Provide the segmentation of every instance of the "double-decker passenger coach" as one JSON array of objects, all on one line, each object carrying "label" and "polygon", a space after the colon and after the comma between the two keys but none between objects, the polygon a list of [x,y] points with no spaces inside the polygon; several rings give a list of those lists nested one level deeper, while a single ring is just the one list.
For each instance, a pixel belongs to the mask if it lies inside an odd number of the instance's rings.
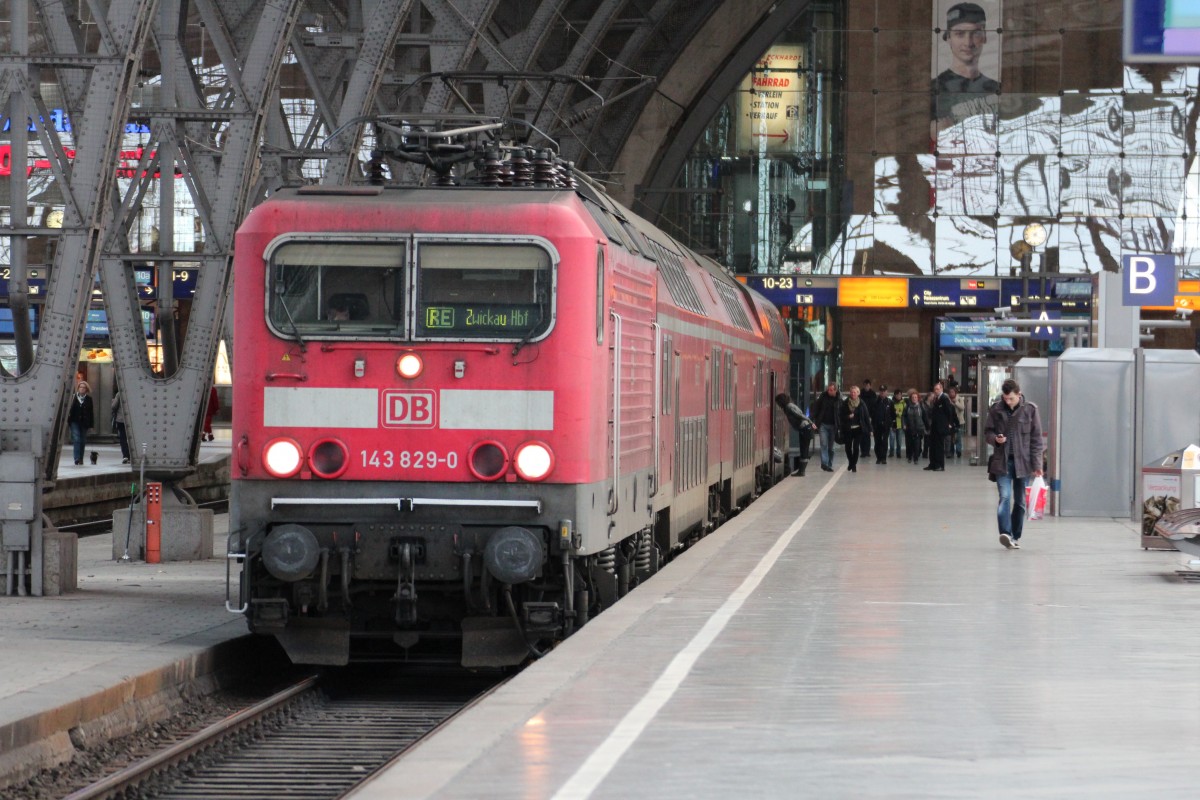
[{"label": "double-decker passenger coach", "polygon": [[[409,188],[315,186],[280,191],[248,215],[236,238],[231,550],[242,563],[239,603],[253,631],[276,636],[296,663],[343,664],[351,660],[455,661],[470,666],[503,666],[539,654],[656,570],[664,557],[710,529],[781,477],[785,423],[771,399],[786,380],[787,340],[776,310],[709,260],[699,257],[542,153],[513,148],[468,186]],[[536,175],[502,168],[511,161],[542,164]]]}]

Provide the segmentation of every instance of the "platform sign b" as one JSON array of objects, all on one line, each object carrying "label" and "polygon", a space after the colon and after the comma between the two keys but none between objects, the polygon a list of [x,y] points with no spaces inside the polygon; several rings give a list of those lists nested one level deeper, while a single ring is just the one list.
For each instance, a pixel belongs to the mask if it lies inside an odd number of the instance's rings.
[{"label": "platform sign b", "polygon": [[1173,306],[1176,289],[1176,263],[1174,255],[1123,255],[1122,260],[1122,306]]}]

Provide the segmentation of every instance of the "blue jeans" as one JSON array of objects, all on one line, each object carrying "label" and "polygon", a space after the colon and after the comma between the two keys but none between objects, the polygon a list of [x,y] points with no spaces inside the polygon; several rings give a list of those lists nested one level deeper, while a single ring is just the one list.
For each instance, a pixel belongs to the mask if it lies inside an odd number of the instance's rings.
[{"label": "blue jeans", "polygon": [[888,457],[898,457],[902,454],[902,450],[904,439],[904,434],[902,429],[892,427],[889,432]]},{"label": "blue jeans", "polygon": [[959,426],[952,435],[953,445],[953,451],[956,457],[961,457],[963,450],[963,426]]},{"label": "blue jeans", "polygon": [[71,422],[69,424],[73,446],[74,463],[78,464],[82,463],[83,458],[86,445],[86,430],[80,422]]},{"label": "blue jeans", "polygon": [[821,424],[819,428],[820,444],[820,457],[822,466],[832,468],[833,461],[833,457],[835,426],[826,424]]},{"label": "blue jeans", "polygon": [[997,476],[997,485],[999,492],[999,502],[997,510],[999,533],[1011,535],[1014,540],[1019,540],[1022,534],[1026,513],[1026,490],[1027,478],[1017,477],[1014,461],[1009,458],[1007,474]]}]

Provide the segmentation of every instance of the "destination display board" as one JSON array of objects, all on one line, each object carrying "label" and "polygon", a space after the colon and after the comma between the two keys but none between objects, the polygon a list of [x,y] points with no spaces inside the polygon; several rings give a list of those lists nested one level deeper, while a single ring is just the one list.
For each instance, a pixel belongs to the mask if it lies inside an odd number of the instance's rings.
[{"label": "destination display board", "polygon": [[[106,309],[89,309],[85,325],[85,339],[102,339],[109,337],[110,331]],[[149,339],[154,338],[154,316],[152,311],[143,309],[141,315],[144,335]]]},{"label": "destination display board", "polygon": [[524,335],[540,325],[539,308],[536,304],[520,305],[494,305],[440,304],[427,306],[422,311],[422,328],[425,333],[433,335],[462,333],[469,334]]},{"label": "destination display board", "polygon": [[934,321],[939,350],[1009,352],[1015,350],[1013,338],[995,338],[988,336],[989,332],[1009,332],[1002,328],[991,328],[982,320],[963,320],[939,318]]},{"label": "destination display board", "polygon": [[1031,304],[1054,303],[1056,308],[1066,311],[1086,311],[1090,309],[1093,289],[1090,278],[1032,278],[1028,279],[1002,279],[1001,284],[1001,302],[997,305],[1014,307]]},{"label": "destination display board", "polygon": [[[6,307],[0,307],[0,336],[5,337],[12,337],[14,334],[14,328],[12,310]],[[36,309],[30,307],[28,310],[30,322],[31,333],[36,336],[37,334],[37,320]]]}]

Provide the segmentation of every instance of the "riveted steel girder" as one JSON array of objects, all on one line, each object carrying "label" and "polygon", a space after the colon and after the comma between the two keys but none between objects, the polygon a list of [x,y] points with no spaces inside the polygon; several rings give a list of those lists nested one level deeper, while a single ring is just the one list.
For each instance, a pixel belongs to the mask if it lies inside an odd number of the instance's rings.
[{"label": "riveted steel girder", "polygon": [[[197,0],[164,8],[154,19],[153,40],[161,68],[161,101],[146,111],[151,137],[117,215],[117,223],[107,231],[99,270],[109,312],[114,353],[130,444],[144,456],[147,474],[170,479],[189,473],[194,467],[200,427],[225,311],[234,233],[248,207],[264,120],[272,103],[280,69],[301,5],[300,0]],[[163,375],[153,374],[147,354],[133,272],[138,261],[160,268],[157,300],[162,331],[174,331],[176,309],[170,291],[172,271],[183,264],[199,273],[184,337],[176,354],[165,353]],[[133,216],[157,172],[161,205],[157,253],[130,253],[128,232]],[[202,229],[202,252],[179,252],[171,233],[178,191],[190,194]],[[189,12],[201,22],[204,37],[183,36]],[[221,69],[205,68],[205,58],[215,50]],[[172,336],[163,335],[164,350],[173,345]],[[200,44],[211,51],[194,52]]]},{"label": "riveted steel girder", "polygon": [[[106,6],[93,4],[86,34],[80,19],[68,15],[63,3],[41,0],[35,5],[37,22],[29,22],[52,52],[44,67],[32,64],[21,70],[5,69],[4,103],[18,95],[31,118],[41,120],[34,126],[64,201],[63,227],[45,231],[57,239],[47,278],[36,355],[29,364],[21,364],[19,376],[0,375],[0,451],[31,454],[38,460],[35,492],[41,495],[43,477],[54,478],[59,432],[63,428],[68,392],[82,340],[83,323],[90,299],[101,231],[110,219],[111,205],[106,201],[114,184],[113,166],[155,0],[114,0]],[[73,131],[73,148],[70,155],[54,125],[41,87],[56,74],[62,88],[63,104],[71,118],[88,122]],[[21,151],[12,153],[19,205],[11,210],[8,235],[24,239],[16,230],[30,227],[23,185],[30,158],[23,136],[12,141]],[[40,518],[30,522],[30,590],[41,594]],[[12,0],[11,7],[20,4],[22,18],[28,0]],[[28,36],[28,29],[13,33],[16,41]],[[26,264],[14,263],[14,269],[24,270]],[[22,258],[20,246],[13,253]]]},{"label": "riveted steel girder", "polygon": [[362,135],[363,123],[355,122],[368,113],[374,103],[399,30],[410,12],[413,0],[379,0],[363,17],[361,39],[341,98],[340,109],[333,129],[340,132],[327,144],[331,153],[323,179],[324,183],[349,183],[357,147]]}]

